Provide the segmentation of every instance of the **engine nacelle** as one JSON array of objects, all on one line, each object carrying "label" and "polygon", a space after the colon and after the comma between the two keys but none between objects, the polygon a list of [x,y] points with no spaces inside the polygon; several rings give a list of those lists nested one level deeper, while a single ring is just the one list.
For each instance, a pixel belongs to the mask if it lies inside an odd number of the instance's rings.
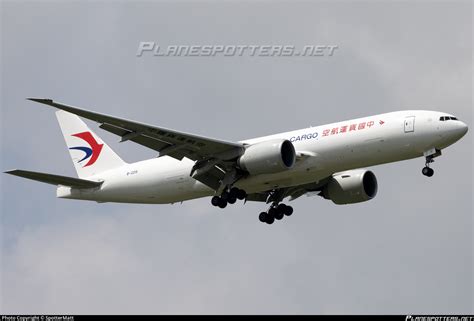
[{"label": "engine nacelle", "polygon": [[238,165],[243,169],[253,175],[264,174],[270,174],[279,172],[290,169],[292,168],[296,160],[296,155],[294,146],[289,140],[281,139],[275,139],[254,144],[247,147],[243,155],[238,160]]},{"label": "engine nacelle", "polygon": [[322,195],[324,198],[332,200],[336,204],[349,204],[367,201],[375,197],[377,193],[378,186],[376,177],[371,171],[362,169],[360,170],[352,170],[335,174],[331,178],[327,185],[323,188]]}]

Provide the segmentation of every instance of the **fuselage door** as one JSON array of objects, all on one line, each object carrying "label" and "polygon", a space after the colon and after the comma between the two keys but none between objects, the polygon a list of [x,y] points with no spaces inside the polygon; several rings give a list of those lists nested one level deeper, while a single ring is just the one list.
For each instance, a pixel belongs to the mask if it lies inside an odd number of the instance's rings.
[{"label": "fuselage door", "polygon": [[414,132],[415,116],[410,116],[405,118],[404,129],[405,133]]}]

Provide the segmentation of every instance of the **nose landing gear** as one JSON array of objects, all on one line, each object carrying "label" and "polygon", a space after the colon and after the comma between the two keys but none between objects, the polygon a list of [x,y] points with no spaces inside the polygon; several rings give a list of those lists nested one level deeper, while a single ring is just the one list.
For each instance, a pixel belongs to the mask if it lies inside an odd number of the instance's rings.
[{"label": "nose landing gear", "polygon": [[422,170],[422,174],[428,177],[432,177],[434,175],[434,171],[431,167],[430,169],[430,164],[434,162],[434,160],[432,156],[427,156],[426,159],[425,167]]},{"label": "nose landing gear", "polygon": [[428,177],[432,177],[434,175],[434,171],[431,167],[430,169],[430,164],[434,162],[434,158],[442,155],[441,149],[433,148],[423,153],[426,159],[425,166],[422,170],[422,174]]}]

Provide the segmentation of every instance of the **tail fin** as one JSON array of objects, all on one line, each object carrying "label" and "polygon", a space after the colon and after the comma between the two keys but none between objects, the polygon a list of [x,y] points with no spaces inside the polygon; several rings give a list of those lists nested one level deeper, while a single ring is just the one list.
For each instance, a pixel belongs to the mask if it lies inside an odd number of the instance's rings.
[{"label": "tail fin", "polygon": [[94,133],[89,128],[79,117],[71,113],[60,110],[56,112],[56,115],[77,173],[80,178],[88,177],[110,169],[118,167],[126,164],[113,150]]}]

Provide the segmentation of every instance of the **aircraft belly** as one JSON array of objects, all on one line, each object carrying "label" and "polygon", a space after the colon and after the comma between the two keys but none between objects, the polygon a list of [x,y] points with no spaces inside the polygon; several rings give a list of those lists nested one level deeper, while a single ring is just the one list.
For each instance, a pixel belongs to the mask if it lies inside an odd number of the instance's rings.
[{"label": "aircraft belly", "polygon": [[[95,194],[95,200],[110,202],[124,202],[137,203],[164,204],[178,202],[185,200],[206,196],[212,193],[211,189],[199,183],[189,176],[189,169],[185,168],[170,171],[156,170],[150,172],[138,170],[135,176],[121,177],[115,177],[105,181],[102,189]],[[141,172],[146,173],[142,175]]]}]

